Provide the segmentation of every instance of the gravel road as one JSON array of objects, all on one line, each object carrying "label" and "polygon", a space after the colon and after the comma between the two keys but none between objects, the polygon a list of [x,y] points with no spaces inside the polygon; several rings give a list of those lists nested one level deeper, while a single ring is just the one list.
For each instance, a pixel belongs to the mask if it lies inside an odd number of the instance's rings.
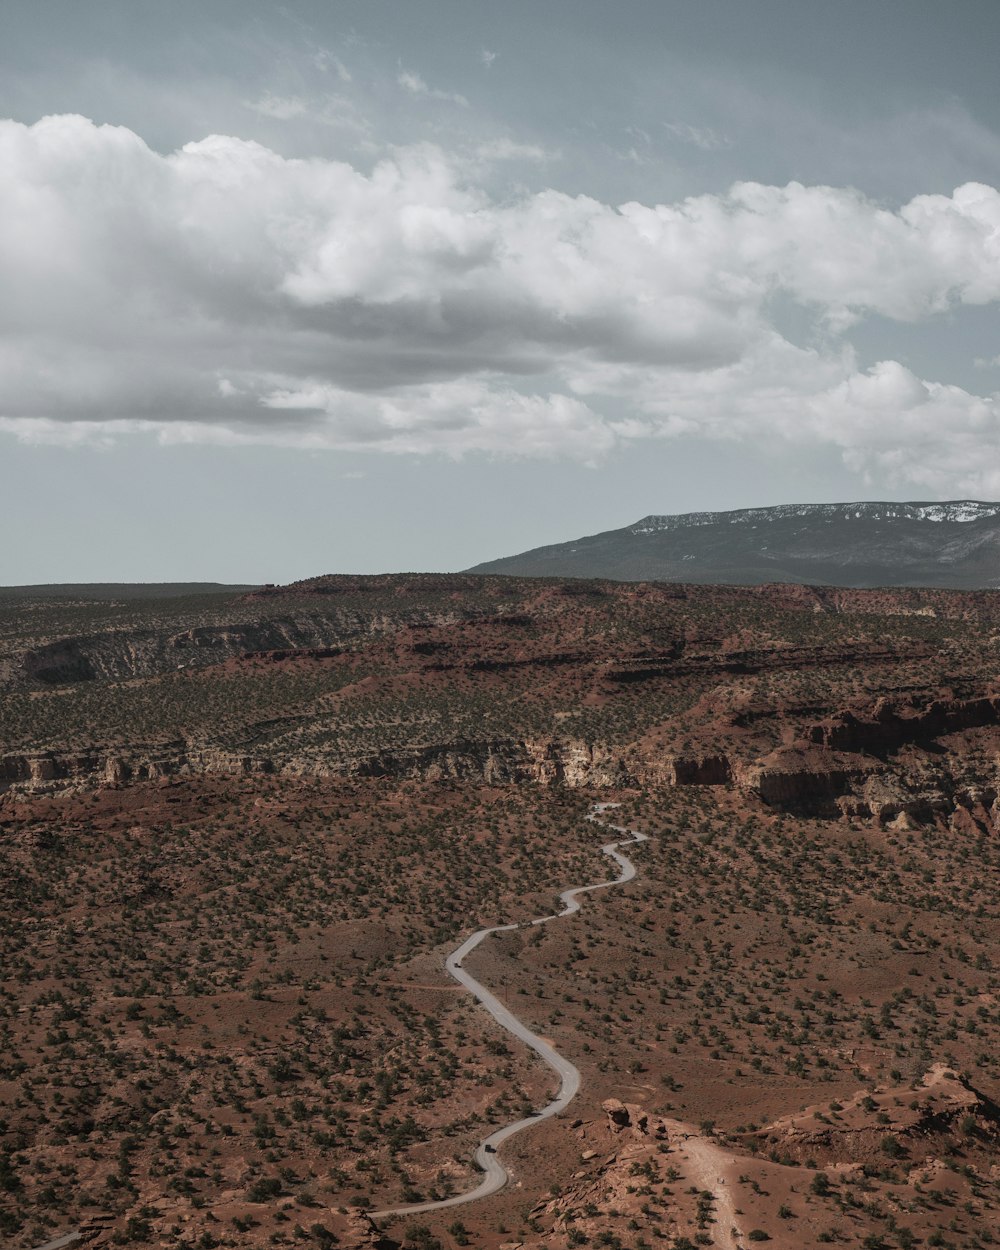
[{"label": "gravel road", "polygon": [[407,1205],[371,1213],[373,1219],[433,1211],[477,1201],[502,1189],[509,1180],[509,1174],[496,1153],[503,1142],[526,1129],[565,1110],[580,1088],[580,1071],[543,1039],[534,1033],[485,987],[463,968],[463,961],[483,941],[494,934],[545,924],[580,911],[579,896],[625,883],[636,876],[636,866],[617,848],[648,840],[646,834],[611,824],[603,819],[603,813],[618,804],[602,803],[595,805],[587,819],[626,836],[601,847],[602,852],[617,863],[621,871],[615,879],[565,890],[559,897],[564,906],[561,911],[523,923],[485,928],[475,932],[446,958],[445,967],[451,976],[470,991],[500,1025],[533,1050],[559,1075],[560,1085],[555,1098],[536,1113],[496,1130],[481,1142],[474,1158],[485,1175],[476,1189],[443,1200]]}]

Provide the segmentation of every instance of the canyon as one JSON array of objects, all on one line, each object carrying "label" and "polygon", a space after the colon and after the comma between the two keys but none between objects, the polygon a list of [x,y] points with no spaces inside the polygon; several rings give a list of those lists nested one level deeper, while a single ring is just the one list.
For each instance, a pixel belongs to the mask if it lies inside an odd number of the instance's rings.
[{"label": "canyon", "polygon": [[[0,1227],[12,1246],[29,1250],[77,1228],[93,1245],[496,1247],[774,1245],[986,1245],[998,1219],[1000,917],[995,900],[1000,779],[1000,602],[991,591],[589,582],[461,574],[315,578],[289,586],[151,599],[8,596],[0,605],[0,915]],[[463,968],[581,1073],[574,1104],[500,1147],[510,1183],[473,1205],[373,1220],[371,1213],[438,1202],[477,1186],[472,1157],[483,1138],[552,1100],[553,1077],[446,976],[447,955],[482,926],[504,928],[462,960]],[[555,925],[531,926],[574,883],[602,880],[601,833],[586,817],[594,804],[620,803],[615,824],[649,832],[639,875]]]}]

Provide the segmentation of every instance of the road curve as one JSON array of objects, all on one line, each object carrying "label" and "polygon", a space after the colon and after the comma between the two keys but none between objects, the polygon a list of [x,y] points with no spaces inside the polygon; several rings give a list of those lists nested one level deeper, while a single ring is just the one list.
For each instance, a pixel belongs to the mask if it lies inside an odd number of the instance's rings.
[{"label": "road curve", "polygon": [[522,923],[484,928],[474,933],[446,958],[445,967],[451,976],[470,991],[500,1025],[533,1050],[560,1077],[560,1087],[554,1099],[538,1112],[497,1130],[482,1141],[475,1154],[475,1161],[485,1174],[476,1189],[446,1199],[402,1206],[370,1213],[374,1219],[422,1213],[466,1204],[488,1196],[502,1189],[510,1177],[496,1153],[502,1143],[527,1128],[562,1112],[578,1092],[582,1080],[579,1070],[524,1024],[498,999],[462,967],[463,961],[483,940],[495,933],[531,928],[580,911],[578,896],[627,882],[636,876],[636,867],[616,848],[649,840],[645,834],[608,823],[601,818],[603,812],[619,805],[612,803],[596,804],[587,819],[628,837],[601,846],[602,852],[617,863],[621,871],[615,879],[566,890],[558,896],[564,905],[561,911]]},{"label": "road curve", "polygon": [[78,1229],[69,1232],[47,1242],[40,1246],[34,1248],[34,1250],[63,1250],[63,1248],[83,1239],[83,1231]]}]

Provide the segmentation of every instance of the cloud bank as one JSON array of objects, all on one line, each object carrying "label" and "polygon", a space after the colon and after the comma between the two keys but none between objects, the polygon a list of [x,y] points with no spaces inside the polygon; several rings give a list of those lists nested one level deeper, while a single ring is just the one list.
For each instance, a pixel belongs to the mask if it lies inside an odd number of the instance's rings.
[{"label": "cloud bank", "polygon": [[[873,314],[906,322],[1000,299],[1000,191],[974,183],[888,209],[847,188],[747,184],[671,204],[614,206],[552,190],[496,201],[475,185],[476,166],[426,145],[402,150],[365,172],[338,161],[286,159],[254,142],[216,135],[161,156],[128,129],[57,115],[34,124],[0,123],[0,429],[26,439],[69,442],[148,430],[162,439],[460,455],[474,451],[596,460],[624,440],[695,435],[827,445],[853,467],[941,493],[1000,492],[1000,472],[988,464],[1000,436],[1000,398],[922,379],[898,361],[861,369],[846,334]],[[798,307],[811,347],[795,346],[777,330],[772,313],[777,297]],[[290,101],[266,101],[272,112],[288,112]]]}]

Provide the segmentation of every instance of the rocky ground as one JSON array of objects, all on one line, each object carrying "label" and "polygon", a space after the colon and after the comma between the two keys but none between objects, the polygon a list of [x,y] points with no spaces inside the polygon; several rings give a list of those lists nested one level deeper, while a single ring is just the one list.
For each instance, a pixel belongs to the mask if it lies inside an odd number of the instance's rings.
[{"label": "rocky ground", "polygon": [[[0,832],[0,1228],[6,1245],[28,1248],[77,1226],[96,1244],[608,1247],[989,1245],[1000,1238],[1000,1002],[997,814],[1000,785],[1000,601],[992,594],[627,586],[467,578],[326,579],[248,597],[138,604],[16,601],[5,608],[0,653],[3,699]],[[495,937],[469,960],[474,973],[580,1067],[585,1085],[570,1113],[514,1140],[504,1152],[514,1184],[477,1206],[371,1224],[364,1212],[472,1187],[471,1151],[490,1127],[518,1117],[550,1097],[553,1078],[487,1019],[443,973],[443,956],[477,925],[546,913],[559,890],[607,876],[599,832],[583,818],[595,799],[621,801],[623,817],[652,836],[634,855],[639,877],[555,925]]]}]

